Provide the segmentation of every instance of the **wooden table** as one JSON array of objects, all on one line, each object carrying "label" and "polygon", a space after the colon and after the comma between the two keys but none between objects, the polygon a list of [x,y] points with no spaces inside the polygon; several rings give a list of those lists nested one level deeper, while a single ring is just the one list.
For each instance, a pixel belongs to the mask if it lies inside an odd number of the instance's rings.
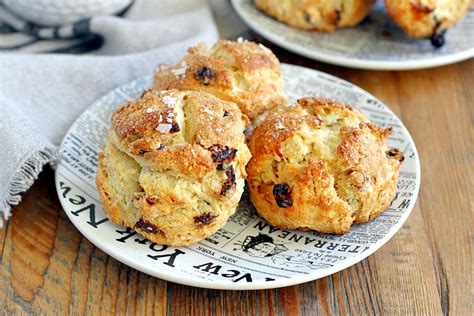
[{"label": "wooden table", "polygon": [[92,245],[70,222],[61,207],[55,192],[53,171],[47,168],[36,183],[24,196],[24,201],[13,209],[13,217],[0,233],[1,254],[0,283],[0,313],[73,314],[111,313],[192,315],[215,314],[268,314],[305,315],[366,314],[437,315],[441,314],[474,315],[473,245],[474,167],[474,60],[434,69],[400,72],[354,70],[328,65],[309,60],[269,45],[282,61],[322,70],[350,81],[370,92],[387,104],[403,121],[416,142],[421,161],[422,177],[420,194],[410,217],[393,239],[377,252],[361,262],[341,272],[325,278],[295,286],[271,290],[251,291],[225,291],[200,289],[167,282],[136,271],[110,257]]}]

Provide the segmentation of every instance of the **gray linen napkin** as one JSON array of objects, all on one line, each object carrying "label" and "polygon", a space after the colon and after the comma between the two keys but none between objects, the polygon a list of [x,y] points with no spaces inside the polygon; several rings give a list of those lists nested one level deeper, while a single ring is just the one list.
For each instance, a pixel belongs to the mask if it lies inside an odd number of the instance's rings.
[{"label": "gray linen napkin", "polygon": [[212,44],[219,38],[207,0],[161,0],[159,1],[136,1],[124,17],[104,16],[91,18],[89,26],[91,31],[102,36],[105,41],[103,46],[92,54],[84,55],[39,54],[35,55],[29,54],[0,53],[0,227],[10,215],[11,206],[20,202],[21,198],[20,194],[31,186],[45,164],[54,162],[57,157],[58,146],[68,128],[83,110],[96,100],[111,90],[136,78],[151,74],[158,63],[175,63],[185,52],[188,47],[200,43]]}]

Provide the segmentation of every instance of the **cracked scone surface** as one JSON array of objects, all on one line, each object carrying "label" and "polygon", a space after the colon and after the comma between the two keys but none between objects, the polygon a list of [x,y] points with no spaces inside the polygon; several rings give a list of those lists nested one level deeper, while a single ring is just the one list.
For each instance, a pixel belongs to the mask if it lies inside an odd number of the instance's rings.
[{"label": "cracked scone surface", "polygon": [[418,38],[433,36],[437,34],[441,34],[446,30],[450,28],[462,18],[472,4],[472,0],[385,0],[385,2],[389,16],[410,36]]},{"label": "cracked scone surface", "polygon": [[250,157],[243,132],[249,121],[234,103],[223,101],[203,92],[183,92],[174,90],[158,92],[153,90],[146,90],[139,100],[128,103],[115,111],[112,117],[111,127],[102,152],[99,157],[99,163],[96,181],[106,214],[113,223],[130,227],[150,240],[160,244],[173,245],[187,245],[198,241],[212,234],[224,225],[229,217],[234,213],[244,189],[245,166]]},{"label": "cracked scone surface", "polygon": [[269,49],[260,44],[248,41],[230,41],[220,40],[211,49],[202,44],[191,48],[178,64],[173,66],[162,64],[158,66],[153,79],[153,89],[162,90],[172,89],[202,91],[210,93],[224,100],[235,102],[241,110],[252,121],[260,114],[274,107],[287,104],[287,99],[284,92],[284,84],[278,59]]},{"label": "cracked scone surface", "polygon": [[284,23],[297,28],[312,31],[333,31],[337,28],[352,26],[356,25],[367,16],[376,0],[333,0],[331,1],[319,0],[254,0],[256,7],[267,14]]},{"label": "cracked scone surface", "polygon": [[386,140],[391,131],[370,123],[364,115],[350,108],[331,101],[312,98],[298,100],[297,104],[275,110],[256,128],[249,142],[252,158],[247,167],[249,188],[251,199],[259,214],[275,227],[285,229],[315,230],[320,232],[342,234],[348,232],[352,224],[365,222],[379,215],[392,202],[397,185],[399,169],[404,157],[397,149],[387,149]]}]

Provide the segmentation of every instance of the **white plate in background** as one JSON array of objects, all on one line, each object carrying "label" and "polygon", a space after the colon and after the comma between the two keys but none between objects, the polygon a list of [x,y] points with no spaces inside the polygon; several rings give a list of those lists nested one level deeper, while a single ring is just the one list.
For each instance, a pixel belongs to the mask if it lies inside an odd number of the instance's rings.
[{"label": "white plate in background", "polygon": [[249,27],[270,41],[297,54],[310,58],[332,64],[354,68],[381,70],[405,70],[427,68],[450,64],[474,57],[474,9],[472,8],[456,26],[446,32],[446,43],[441,49],[435,49],[427,39],[415,39],[408,36],[388,18],[383,2],[380,0],[375,4],[369,17],[365,22],[353,27],[338,29],[333,32],[313,32],[297,29],[280,22],[267,15],[256,8],[252,0],[231,0],[233,7],[237,13]]}]

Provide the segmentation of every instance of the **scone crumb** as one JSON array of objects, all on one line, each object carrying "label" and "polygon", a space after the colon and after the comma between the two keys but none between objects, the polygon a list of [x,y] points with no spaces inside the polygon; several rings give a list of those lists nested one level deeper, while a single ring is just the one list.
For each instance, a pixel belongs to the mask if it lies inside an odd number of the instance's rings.
[{"label": "scone crumb", "polygon": [[174,75],[178,77],[179,76],[185,75],[186,71],[186,67],[182,67],[184,68],[180,68],[171,70]]},{"label": "scone crumb", "polygon": [[169,133],[171,131],[172,127],[172,125],[170,124],[159,124],[156,129],[158,131],[161,133]]},{"label": "scone crumb", "polygon": [[181,67],[182,68],[172,69],[171,71],[176,77],[183,76],[186,74],[187,69],[187,65],[185,61],[181,61],[180,65]]},{"label": "scone crumb", "polygon": [[177,98],[169,96],[170,95],[168,95],[163,98],[163,103],[169,106],[169,107],[173,107],[176,103],[177,102]]},{"label": "scone crumb", "polygon": [[202,111],[205,113],[206,113],[211,116],[214,116],[214,112],[209,109],[210,108],[205,107]]}]

